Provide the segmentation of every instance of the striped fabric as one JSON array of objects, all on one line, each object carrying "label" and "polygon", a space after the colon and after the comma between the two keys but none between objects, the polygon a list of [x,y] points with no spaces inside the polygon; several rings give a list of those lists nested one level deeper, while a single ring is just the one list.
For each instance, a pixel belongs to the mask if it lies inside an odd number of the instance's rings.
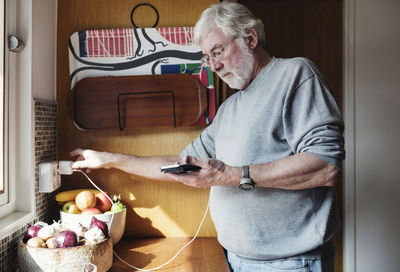
[{"label": "striped fabric", "polygon": [[[135,46],[137,43],[135,36],[134,29],[112,29],[90,30],[79,32],[80,48],[80,57],[131,57],[135,55]],[[189,46],[193,45],[193,27],[165,27],[163,28],[156,28],[156,31],[165,39],[174,44],[185,46]]]},{"label": "striped fabric", "polygon": [[156,28],[157,31],[167,40],[175,44],[184,45],[184,46],[188,46],[193,44],[193,27],[167,27],[163,28]]},{"label": "striped fabric", "polygon": [[127,57],[134,56],[135,52],[134,47],[135,38],[133,29],[106,29],[102,30],[91,30],[85,31],[86,37],[85,43],[86,45],[86,53],[85,57]]}]

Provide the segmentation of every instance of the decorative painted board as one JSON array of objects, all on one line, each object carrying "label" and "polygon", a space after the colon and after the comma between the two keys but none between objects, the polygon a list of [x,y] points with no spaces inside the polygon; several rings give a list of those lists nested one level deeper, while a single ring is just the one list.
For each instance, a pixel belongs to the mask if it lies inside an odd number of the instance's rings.
[{"label": "decorative painted board", "polygon": [[200,48],[193,43],[193,27],[166,27],[164,28],[138,28],[116,29],[89,30],[76,32],[69,38],[69,59],[71,90],[82,78],[95,77],[170,74],[190,74],[200,80],[207,90],[207,106],[205,112],[194,125],[207,125],[213,120],[216,110],[214,80],[212,71],[207,67],[202,67],[200,61],[202,56]]}]

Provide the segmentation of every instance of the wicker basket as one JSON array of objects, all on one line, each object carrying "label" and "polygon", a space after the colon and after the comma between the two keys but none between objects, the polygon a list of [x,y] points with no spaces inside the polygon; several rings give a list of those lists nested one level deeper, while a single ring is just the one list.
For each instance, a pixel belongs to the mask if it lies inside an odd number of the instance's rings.
[{"label": "wicker basket", "polygon": [[[75,271],[86,271],[82,269],[82,264],[92,263],[97,267],[97,272],[105,272],[111,268],[113,259],[113,246],[111,238],[107,238],[106,240],[92,245],[84,245],[66,248],[57,248],[53,249],[45,248],[36,248],[27,246],[21,239],[18,245],[18,264],[21,271],[37,272],[41,271],[48,272],[57,272],[66,271],[70,272]],[[96,271],[91,269],[89,271]]]}]

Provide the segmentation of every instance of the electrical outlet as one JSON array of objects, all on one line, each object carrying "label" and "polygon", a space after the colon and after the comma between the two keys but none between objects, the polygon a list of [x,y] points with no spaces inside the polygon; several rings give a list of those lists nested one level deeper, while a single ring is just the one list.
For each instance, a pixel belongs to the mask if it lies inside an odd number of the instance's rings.
[{"label": "electrical outlet", "polygon": [[59,173],[58,172],[58,164],[57,160],[52,162],[39,163],[39,192],[45,193],[49,193],[54,191],[61,186],[61,177]]}]

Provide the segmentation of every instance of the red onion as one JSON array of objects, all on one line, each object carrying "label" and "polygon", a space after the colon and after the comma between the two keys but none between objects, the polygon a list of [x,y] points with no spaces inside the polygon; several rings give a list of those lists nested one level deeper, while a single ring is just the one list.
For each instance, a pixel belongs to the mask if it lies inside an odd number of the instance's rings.
[{"label": "red onion", "polygon": [[30,238],[37,237],[38,232],[41,228],[41,226],[31,224],[27,229],[25,233],[23,238],[23,242],[26,243]]},{"label": "red onion", "polygon": [[78,242],[77,236],[75,232],[67,230],[65,230],[58,233],[55,238],[56,243],[58,248],[63,248],[76,246]]},{"label": "red onion", "polygon": [[90,224],[89,229],[93,227],[97,227],[102,231],[106,238],[107,236],[108,238],[108,227],[106,223],[100,220],[99,220],[93,216]]}]

